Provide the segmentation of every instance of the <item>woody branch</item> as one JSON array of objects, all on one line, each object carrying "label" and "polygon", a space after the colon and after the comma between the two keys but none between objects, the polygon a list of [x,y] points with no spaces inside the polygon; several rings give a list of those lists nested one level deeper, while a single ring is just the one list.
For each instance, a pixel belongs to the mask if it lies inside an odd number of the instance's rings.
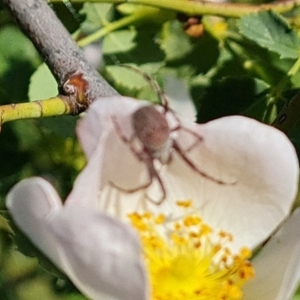
[{"label": "woody branch", "polygon": [[[19,118],[29,118],[30,105],[32,105],[32,109],[40,107],[44,105],[50,105],[52,109],[40,109],[41,115],[46,116],[65,114],[77,114],[87,108],[96,98],[118,94],[88,62],[81,51],[73,40],[70,35],[52,10],[47,4],[45,0],[2,0],[21,28],[33,43],[50,69],[57,80],[60,91],[60,96],[46,101],[40,101],[38,105],[27,102],[28,110],[25,104],[19,110]],[[11,106],[1,107],[1,124],[12,119],[3,117],[3,111],[6,112],[6,116],[10,115],[13,119],[13,111],[7,112],[12,108],[17,112],[19,104]],[[63,103],[57,106],[61,111],[55,111],[54,101],[58,104],[59,98]],[[22,117],[22,108],[28,112]],[[36,110],[32,117],[38,116]]]}]

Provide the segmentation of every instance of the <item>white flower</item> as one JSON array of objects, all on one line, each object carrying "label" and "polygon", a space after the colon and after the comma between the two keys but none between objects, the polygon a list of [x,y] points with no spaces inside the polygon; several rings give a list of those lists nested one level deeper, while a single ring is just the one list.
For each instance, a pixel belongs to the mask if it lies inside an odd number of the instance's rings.
[{"label": "white flower", "polygon": [[[127,189],[139,187],[148,181],[148,171],[144,162],[139,161],[127,144],[123,142],[112,121],[113,117],[120,125],[123,136],[132,137],[131,117],[133,112],[146,103],[123,97],[112,97],[96,101],[78,126],[78,134],[89,162],[76,181],[73,190],[63,206],[52,187],[42,179],[35,178],[22,181],[8,195],[7,206],[16,223],[34,243],[59,267],[64,271],[81,291],[93,300],[102,299],[105,295],[111,299],[149,299],[149,287],[142,254],[136,234],[127,224],[129,213],[150,211],[155,214],[163,213],[167,221],[180,219],[190,213],[199,212],[203,220],[217,231],[222,230],[230,233],[235,237],[230,247],[234,253],[242,247],[253,249],[267,239],[289,215],[297,191],[298,173],[298,162],[294,149],[286,137],[277,130],[254,120],[238,116],[222,118],[202,125],[181,121],[182,126],[191,130],[203,138],[192,150],[185,154],[195,166],[210,176],[227,183],[221,185],[198,174],[172,150],[172,162],[163,166],[155,164],[166,191],[166,198],[161,205],[154,204],[145,197],[145,192],[154,200],[162,193],[161,186],[154,183],[148,189],[132,193],[126,193],[112,185]],[[299,218],[292,216],[261,254],[254,259],[257,275],[251,284],[255,288],[245,288],[244,300],[287,300],[295,290],[299,276],[299,242],[295,239],[293,232],[300,222]],[[184,130],[178,130],[174,136],[181,148],[186,149],[195,142],[196,137]],[[193,207],[185,212],[177,204],[177,200],[193,199]],[[261,264],[275,274],[264,279],[261,275]],[[286,246],[290,252],[291,261],[282,259]],[[285,247],[274,247],[274,239],[285,242]],[[264,288],[275,292],[270,297],[264,294]],[[172,123],[172,113],[167,118]],[[271,258],[280,260],[281,264]],[[273,285],[279,289],[272,289]]]},{"label": "white flower", "polygon": [[13,188],[7,198],[7,206],[16,223],[42,252],[51,259],[53,263],[63,271],[83,293],[92,299],[129,299],[146,299],[146,279],[143,264],[141,260],[139,243],[132,229],[102,212],[93,210],[87,207],[82,207],[74,205],[63,206],[61,200],[52,186],[42,178],[35,177],[22,181]]}]

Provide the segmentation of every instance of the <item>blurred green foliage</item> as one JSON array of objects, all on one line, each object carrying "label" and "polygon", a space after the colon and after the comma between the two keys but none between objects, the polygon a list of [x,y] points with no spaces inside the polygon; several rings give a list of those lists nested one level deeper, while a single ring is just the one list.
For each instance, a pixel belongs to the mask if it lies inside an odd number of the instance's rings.
[{"label": "blurred green foliage", "polygon": [[[287,75],[299,56],[299,18],[296,12],[292,12],[283,17],[268,11],[243,17],[239,20],[217,18],[205,16],[199,19],[198,29],[204,25],[204,32],[195,38],[188,35],[181,17],[162,11],[157,19],[147,19],[107,34],[94,44],[104,46],[98,49],[98,55],[102,55],[102,61],[97,70],[122,94],[152,101],[158,101],[155,93],[147,81],[133,71],[117,65],[122,64],[132,64],[156,79],[163,89],[168,77],[176,77],[184,83],[191,98],[183,101],[193,101],[197,122],[205,122],[227,115],[242,114],[269,124],[273,121],[284,102],[290,99],[300,86],[300,71],[291,76]],[[78,117],[66,116],[54,118],[17,121],[3,125],[0,137],[0,203],[2,215],[0,215],[0,300],[29,300],[33,299],[54,300],[80,300],[85,299],[68,280],[54,268],[26,239],[10,222],[4,203],[6,194],[13,185],[25,177],[41,176],[49,180],[56,187],[63,200],[68,195],[75,179],[85,162],[81,149],[76,139],[75,127]],[[30,101],[53,96],[57,93],[57,87],[52,77],[29,40],[22,34],[0,2],[0,105],[4,104]],[[77,37],[83,37],[144,8],[132,6],[88,3],[72,6],[71,13],[62,2],[51,5],[68,30]],[[291,132],[291,137],[299,154],[300,148],[300,125]],[[261,33],[267,33],[267,38],[262,38]]]},{"label": "blurred green foliage", "polygon": [[[49,180],[58,190],[63,199],[67,196],[72,187],[73,181],[85,162],[82,152],[75,137],[75,129],[76,117],[63,117],[40,120],[28,120],[5,124],[1,130],[0,139],[0,155],[1,159],[0,170],[0,209],[2,213],[0,217],[0,299],[7,300],[29,300],[33,299],[54,300],[82,300],[86,298],[80,295],[68,279],[49,272],[53,268],[40,254],[36,256],[37,252],[21,233],[16,230],[14,235],[10,228],[13,226],[6,221],[9,217],[5,210],[5,197],[10,188],[21,179],[31,176],[41,176]],[[0,105],[11,103],[25,102],[29,100],[28,95],[31,77],[41,64],[42,61],[34,47],[14,23],[7,12],[1,6],[0,15]],[[66,22],[65,18],[66,14],[62,12],[64,22],[70,30],[75,30],[80,24],[70,15],[70,21]],[[47,82],[40,81],[39,84],[41,89],[47,92]],[[66,7],[62,3],[57,6],[56,12]]]}]

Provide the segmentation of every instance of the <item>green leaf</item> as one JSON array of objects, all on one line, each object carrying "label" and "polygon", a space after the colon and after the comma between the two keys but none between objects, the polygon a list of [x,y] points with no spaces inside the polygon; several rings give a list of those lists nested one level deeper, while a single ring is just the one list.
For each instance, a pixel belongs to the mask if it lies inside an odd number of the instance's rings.
[{"label": "green leaf", "polygon": [[[120,66],[108,66],[106,69],[108,77],[113,83],[120,94],[139,99],[142,99],[157,103],[159,99],[156,91],[148,80],[143,75],[138,73],[133,70]],[[149,63],[142,65],[137,66],[130,64],[134,67],[138,68],[141,72],[146,74],[157,81],[160,86],[161,82],[161,78],[159,76],[161,70],[162,64],[160,63]]]},{"label": "green leaf", "polygon": [[5,232],[11,234],[13,234],[13,230],[11,228],[9,224],[9,221],[0,214],[0,232]]},{"label": "green leaf", "polygon": [[75,137],[75,127],[77,122],[79,118],[78,116],[60,116],[58,117],[44,118],[40,120],[41,124],[44,128],[46,128],[58,136],[65,138],[72,137],[76,138]]},{"label": "green leaf", "polygon": [[133,29],[129,30],[121,30],[113,32],[107,35],[103,40],[102,49],[103,53],[108,55],[111,54],[129,51],[129,50],[133,49],[136,45],[136,41],[135,43],[134,40],[136,36],[136,31]]},{"label": "green leaf", "polygon": [[294,29],[290,28],[286,21],[282,17],[276,13],[272,11],[262,11],[260,12],[243,16],[238,23],[238,27],[241,33],[249,39],[255,42],[261,46],[275,52],[279,54],[281,58],[290,58],[294,59],[298,58],[299,54],[299,49],[300,43],[299,38],[297,33]]},{"label": "green leaf", "polygon": [[91,3],[85,2],[82,11],[81,9],[81,14],[85,15],[86,16],[85,21],[81,23],[80,28],[82,32],[89,33],[94,31],[98,29],[104,25],[112,19],[112,17],[114,10],[113,5],[108,3]]},{"label": "green leaf", "polygon": [[42,63],[38,68],[31,77],[30,82],[28,95],[30,101],[38,100],[43,99],[47,99],[56,96],[58,93],[58,86],[56,81],[48,67],[45,63]]},{"label": "green leaf", "polygon": [[84,296],[80,294],[69,294],[71,295],[66,295],[64,299],[65,300],[86,300],[88,299]]},{"label": "green leaf", "polygon": [[[150,85],[141,74],[139,74],[133,70],[131,70],[125,67],[119,66],[107,66],[106,71],[108,75],[114,82],[118,87],[134,90],[138,90],[142,88],[147,85]],[[161,63],[150,63],[144,65],[136,66],[138,69],[150,75],[155,73],[161,67]]]},{"label": "green leaf", "polygon": [[83,16],[79,14],[79,12],[83,5],[82,3],[70,3],[69,0],[63,0],[63,1],[52,3],[52,8],[54,11],[56,15],[61,21],[67,29],[69,32],[73,32],[78,29],[79,25],[83,18]]},{"label": "green leaf", "polygon": [[179,59],[185,56],[193,50],[193,45],[190,39],[187,34],[183,31],[181,22],[176,21],[171,21],[164,23],[162,30],[160,47],[164,51],[166,56],[166,60],[170,61]]},{"label": "green leaf", "polygon": [[0,91],[0,100],[2,104],[22,102],[26,101],[28,90],[28,81],[36,66],[40,65],[40,59],[36,50],[28,38],[15,26],[9,24],[0,28],[0,80],[1,84]]},{"label": "green leaf", "polygon": [[241,76],[239,77],[228,77],[221,80],[215,81],[208,87],[200,98],[200,109],[197,115],[197,121],[202,123],[218,118],[230,115],[245,114],[249,108],[247,115],[260,119],[264,113],[265,107],[265,104],[260,105],[260,112],[257,112],[254,108],[250,111],[250,107],[254,106],[257,101],[261,101],[261,99],[269,88],[267,84],[260,80],[246,76]]},{"label": "green leaf", "polygon": [[294,300],[300,300],[300,286],[299,286],[297,291],[293,299]]},{"label": "green leaf", "polygon": [[27,61],[32,61],[32,63],[36,65],[40,62],[37,52],[32,44],[28,38],[18,29],[15,26],[9,25],[1,28],[0,33],[0,52],[3,57],[7,62],[11,61],[13,62],[21,60],[24,61],[29,60]]}]

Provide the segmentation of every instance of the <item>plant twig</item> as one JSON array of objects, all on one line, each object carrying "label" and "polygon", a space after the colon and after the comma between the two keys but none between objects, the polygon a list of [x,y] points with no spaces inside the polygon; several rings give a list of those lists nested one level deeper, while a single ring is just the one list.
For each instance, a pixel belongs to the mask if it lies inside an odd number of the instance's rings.
[{"label": "plant twig", "polygon": [[65,96],[55,97],[49,99],[36,101],[25,103],[12,104],[4,105],[0,106],[0,125],[6,122],[23,119],[45,117],[56,116],[63,115],[72,114],[74,109],[73,103],[69,103],[69,98]]},{"label": "plant twig", "polygon": [[69,96],[74,103],[70,109],[74,109],[73,114],[79,113],[87,108],[91,102],[100,97],[116,95],[117,93],[98,73],[89,63],[70,35],[52,10],[47,4],[45,0],[2,0],[23,30],[29,37],[47,64],[57,80],[60,88],[61,94],[65,96]]},{"label": "plant twig", "polygon": [[[205,1],[197,0],[199,1],[177,0],[89,0],[90,3],[110,3],[119,4],[123,3],[140,4],[160,8],[178,11],[190,15],[213,15],[227,17],[238,18],[246,14],[257,12],[261,10],[272,10],[281,13],[287,12],[291,10],[300,5],[300,0],[293,0],[281,1],[265,4],[261,4],[257,5],[253,4],[220,3]],[[80,3],[84,2],[84,0],[70,0],[71,3]],[[57,2],[62,0],[51,0],[51,2]]]},{"label": "plant twig", "polygon": [[130,15],[121,19],[107,25],[106,25],[92,34],[88,35],[88,36],[83,38],[78,41],[78,45],[82,47],[83,47],[101,38],[111,32],[121,28],[132,24],[138,20],[139,16],[134,15]]}]

